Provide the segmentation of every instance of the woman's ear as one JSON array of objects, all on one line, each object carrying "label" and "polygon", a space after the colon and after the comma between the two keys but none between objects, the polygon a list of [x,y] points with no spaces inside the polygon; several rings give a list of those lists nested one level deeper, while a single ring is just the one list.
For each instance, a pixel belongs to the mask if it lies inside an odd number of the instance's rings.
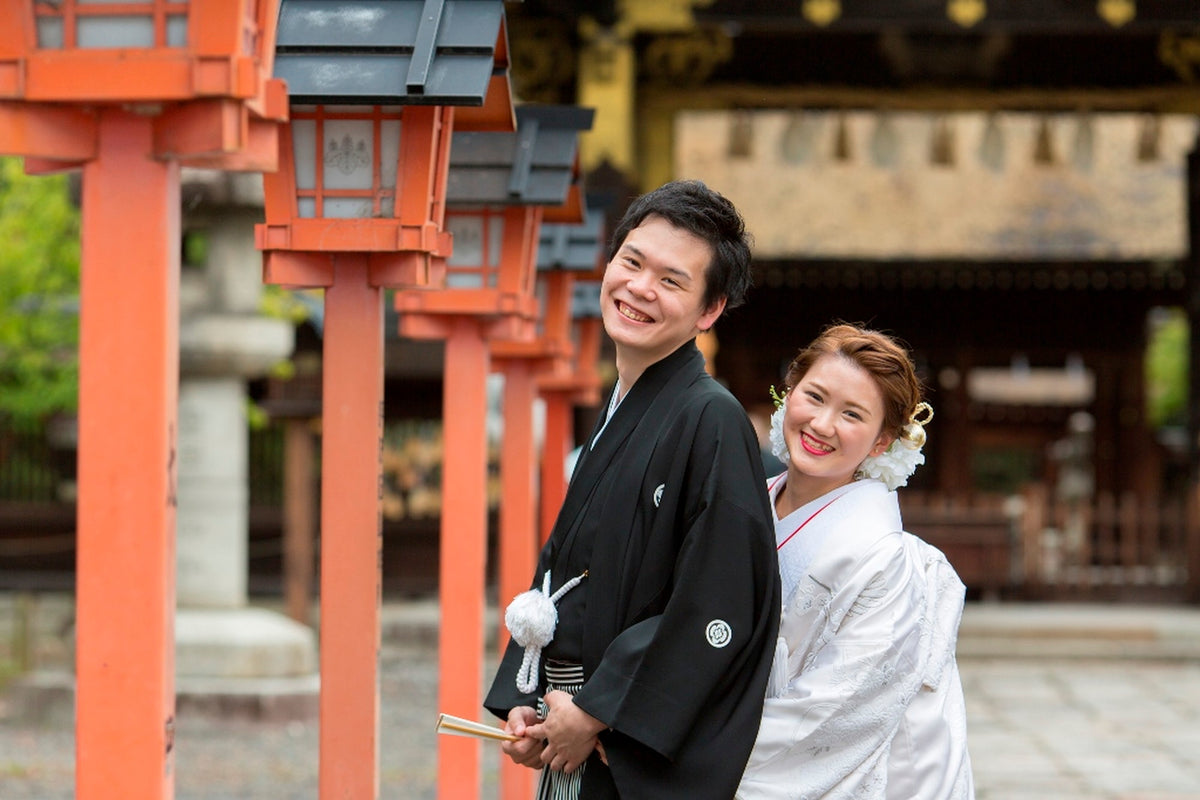
[{"label": "woman's ear", "polygon": [[875,457],[884,453],[890,446],[896,437],[889,434],[881,434],[872,448],[870,452],[870,456]]}]

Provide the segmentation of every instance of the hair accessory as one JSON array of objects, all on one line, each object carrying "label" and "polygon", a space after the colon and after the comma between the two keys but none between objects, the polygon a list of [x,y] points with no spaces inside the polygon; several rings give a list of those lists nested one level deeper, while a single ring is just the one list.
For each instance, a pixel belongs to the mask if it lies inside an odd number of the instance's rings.
[{"label": "hair accessory", "polygon": [[925,425],[935,416],[932,408],[927,402],[920,402],[909,417],[909,422],[901,429],[900,434],[882,455],[868,457],[860,464],[856,473],[857,478],[873,478],[881,481],[892,491],[905,485],[917,467],[926,461],[921,449],[926,441]]},{"label": "hair accessory", "polygon": [[788,391],[786,388],[783,394],[778,393],[774,385],[769,386],[769,393],[777,410],[781,408],[785,405],[786,396]]},{"label": "hair accessory", "polygon": [[919,448],[923,446],[926,440],[924,428],[934,417],[933,408],[926,402],[919,402],[909,418],[909,423],[901,430],[901,436]]},{"label": "hair accessory", "polygon": [[771,418],[771,424],[769,436],[772,454],[783,464],[789,463],[790,458],[783,432],[783,423],[786,412],[786,404],[787,390],[781,395],[777,391],[773,384],[770,388],[770,394],[775,404],[776,409]]}]

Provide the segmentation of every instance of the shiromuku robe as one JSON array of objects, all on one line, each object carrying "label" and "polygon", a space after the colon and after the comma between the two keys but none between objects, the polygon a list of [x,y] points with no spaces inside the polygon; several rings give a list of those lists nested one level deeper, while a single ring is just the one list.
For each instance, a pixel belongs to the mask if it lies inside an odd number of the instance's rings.
[{"label": "shiromuku robe", "polygon": [[[827,493],[777,523],[777,538],[782,542],[799,524],[818,512],[779,552],[786,601],[761,728],[736,797],[745,800],[852,798],[856,800],[965,800],[975,796],[966,741],[966,716],[955,651],[965,588],[940,551],[903,530],[897,496],[876,480],[862,480]],[[812,549],[790,553],[788,548],[805,538]]]},{"label": "shiromuku robe", "polygon": [[[552,573],[551,592],[587,569],[587,578],[560,599],[558,629],[542,657],[582,664],[585,682],[574,703],[610,727],[600,735],[610,766],[604,767],[595,753],[587,763],[581,797],[672,798],[727,800],[732,797],[756,735],[777,632],[780,603],[778,573],[758,444],[744,410],[731,395],[705,372],[703,357],[691,341],[647,369],[627,393],[597,439],[581,455],[551,536],[541,553],[532,584],[539,589],[546,569]],[[524,650],[511,640],[484,705],[501,718],[515,705],[533,705],[545,686],[544,671],[538,693],[521,695],[514,684]]]}]

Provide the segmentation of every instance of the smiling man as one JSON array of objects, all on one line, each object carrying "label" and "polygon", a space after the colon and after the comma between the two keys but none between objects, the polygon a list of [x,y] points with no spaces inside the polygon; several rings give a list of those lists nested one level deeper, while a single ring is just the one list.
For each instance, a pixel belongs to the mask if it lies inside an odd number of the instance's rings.
[{"label": "smiling man", "polygon": [[529,635],[537,620],[524,618],[516,602],[505,616],[513,635],[485,703],[522,740],[502,745],[515,762],[543,770],[538,798],[732,798],[757,733],[777,633],[780,599],[772,523],[756,436],[741,405],[707,373],[694,337],[711,327],[725,310],[741,303],[750,284],[750,247],[740,215],[727,199],[696,181],[675,181],[636,199],[616,229],[600,295],[605,329],[615,344],[618,379],[598,425],[585,444],[551,536],[540,555],[530,594],[545,607],[554,597],[558,617],[548,642]]}]

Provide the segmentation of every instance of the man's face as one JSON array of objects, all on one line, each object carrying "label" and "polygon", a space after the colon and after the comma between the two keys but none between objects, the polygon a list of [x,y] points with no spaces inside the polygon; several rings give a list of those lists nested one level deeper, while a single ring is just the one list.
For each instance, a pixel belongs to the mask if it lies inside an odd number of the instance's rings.
[{"label": "man's face", "polygon": [[672,225],[660,216],[651,215],[629,233],[606,269],[601,290],[601,305],[605,329],[616,345],[619,357],[642,369],[666,356],[715,322],[725,306],[724,297],[706,308],[703,303],[706,287],[705,271],[714,256],[711,246],[698,236]]}]

